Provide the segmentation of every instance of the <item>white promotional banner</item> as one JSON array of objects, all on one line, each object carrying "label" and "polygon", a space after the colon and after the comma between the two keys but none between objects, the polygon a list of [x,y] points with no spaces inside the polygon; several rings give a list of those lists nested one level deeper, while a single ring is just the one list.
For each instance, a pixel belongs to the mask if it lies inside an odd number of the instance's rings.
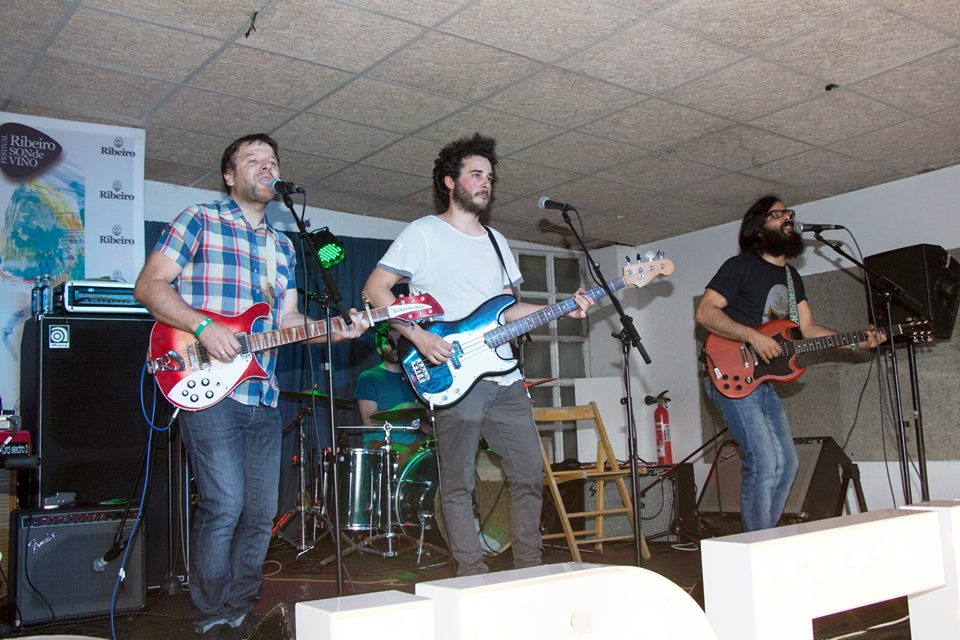
[{"label": "white promotional banner", "polygon": [[68,280],[105,278],[133,282],[144,261],[143,187],[145,134],[143,130],[0,112],[0,308],[0,396],[6,409],[12,409],[19,395],[20,341],[24,321],[30,314],[30,293],[37,276],[50,276],[51,287]]}]

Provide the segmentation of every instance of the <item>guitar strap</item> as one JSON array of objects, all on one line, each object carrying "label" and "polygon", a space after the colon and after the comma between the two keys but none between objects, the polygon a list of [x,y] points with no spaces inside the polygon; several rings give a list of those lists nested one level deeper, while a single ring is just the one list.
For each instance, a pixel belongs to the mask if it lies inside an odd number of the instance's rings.
[{"label": "guitar strap", "polygon": [[790,320],[799,325],[799,318],[795,290],[791,272],[789,265],[785,265],[786,273],[786,278],[788,290],[789,306]]},{"label": "guitar strap", "polygon": [[[519,294],[507,270],[501,250],[497,241],[490,228],[485,225],[483,225],[494,248],[499,259],[503,272],[506,276],[511,290],[514,297],[519,301]],[[524,370],[524,355],[523,342],[530,339],[529,334],[525,334],[516,338],[516,343],[510,343],[515,356],[518,361],[518,367],[522,375]],[[527,392],[529,398],[529,389]]]},{"label": "guitar strap", "polygon": [[273,308],[276,296],[274,294],[274,284],[276,280],[277,266],[277,238],[273,229],[266,227],[265,252],[266,273],[261,273],[261,286],[266,302]]}]

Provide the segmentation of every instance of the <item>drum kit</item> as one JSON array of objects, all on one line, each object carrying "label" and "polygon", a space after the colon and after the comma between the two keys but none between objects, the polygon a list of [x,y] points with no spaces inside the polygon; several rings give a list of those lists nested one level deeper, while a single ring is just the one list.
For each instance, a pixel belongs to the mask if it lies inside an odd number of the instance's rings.
[{"label": "drum kit", "polygon": [[[429,421],[426,409],[417,405],[406,404],[371,414],[373,425],[337,427],[344,431],[375,431],[383,434],[380,447],[343,447],[323,452],[311,495],[307,461],[310,457],[304,442],[304,424],[310,412],[308,404],[287,427],[298,426],[300,498],[296,506],[277,521],[273,533],[295,548],[299,556],[313,549],[323,537],[317,537],[320,528],[332,533],[333,483],[332,465],[337,465],[340,535],[345,544],[344,555],[357,551],[388,557],[398,556],[401,551],[416,550],[418,566],[425,555],[445,553],[446,536],[440,504],[440,486],[438,456],[435,439],[425,438],[412,456],[401,465],[394,441],[398,433],[425,432],[421,427]],[[482,446],[477,455],[477,489],[475,493],[475,528],[487,555],[498,555],[509,547],[510,540],[505,477],[497,456]],[[308,394],[297,392],[280,392],[284,396],[327,403],[329,396],[313,390]],[[299,517],[299,538],[294,540],[284,535],[283,528]],[[347,399],[333,398],[336,407],[346,406]],[[308,521],[312,522],[312,541],[308,535]],[[321,561],[321,566],[333,561],[331,557]]]}]

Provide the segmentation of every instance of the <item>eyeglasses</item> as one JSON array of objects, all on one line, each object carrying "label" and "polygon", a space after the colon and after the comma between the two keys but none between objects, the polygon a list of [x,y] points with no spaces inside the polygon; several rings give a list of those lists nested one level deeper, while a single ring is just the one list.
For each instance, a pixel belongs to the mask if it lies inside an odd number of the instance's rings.
[{"label": "eyeglasses", "polygon": [[791,209],[777,209],[775,210],[771,210],[767,212],[767,216],[775,219],[779,219],[785,216],[792,220],[795,219],[795,211]]}]

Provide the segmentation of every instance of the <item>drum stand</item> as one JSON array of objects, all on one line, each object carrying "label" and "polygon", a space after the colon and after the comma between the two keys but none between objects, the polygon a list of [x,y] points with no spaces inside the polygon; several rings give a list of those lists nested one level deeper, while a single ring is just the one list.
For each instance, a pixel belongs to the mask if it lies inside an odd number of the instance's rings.
[{"label": "drum stand", "polygon": [[[298,558],[315,548],[322,538],[317,539],[317,531],[321,522],[325,523],[328,531],[332,533],[333,527],[322,508],[318,506],[318,482],[313,482],[313,495],[307,492],[307,473],[305,461],[307,453],[304,424],[311,411],[311,407],[307,405],[298,412],[289,426],[297,423],[298,453],[298,497],[296,506],[278,519],[272,530],[273,534],[296,550]],[[297,539],[292,539],[283,534],[283,528],[294,518],[298,518],[299,528]],[[312,529],[309,541],[307,535],[307,518],[311,519]],[[356,546],[349,538],[341,532],[342,540],[352,547]]]},{"label": "drum stand", "polygon": [[[384,445],[381,449],[385,458],[384,466],[386,477],[386,495],[387,499],[386,520],[386,526],[383,533],[372,536],[355,545],[356,551],[372,553],[384,557],[395,557],[401,553],[394,548],[395,541],[403,542],[409,544],[409,548],[417,548],[417,563],[419,564],[425,548],[445,552],[442,548],[424,541],[424,531],[426,527],[423,513],[420,518],[420,535],[418,539],[403,532],[397,533],[394,528],[399,524],[394,521],[394,508],[395,496],[393,488],[393,473],[390,468],[392,447],[390,434],[393,429],[408,430],[416,430],[420,425],[404,426],[393,426],[389,422],[385,422],[382,428],[384,433]],[[386,540],[386,550],[381,550],[372,546],[382,540]]]}]

